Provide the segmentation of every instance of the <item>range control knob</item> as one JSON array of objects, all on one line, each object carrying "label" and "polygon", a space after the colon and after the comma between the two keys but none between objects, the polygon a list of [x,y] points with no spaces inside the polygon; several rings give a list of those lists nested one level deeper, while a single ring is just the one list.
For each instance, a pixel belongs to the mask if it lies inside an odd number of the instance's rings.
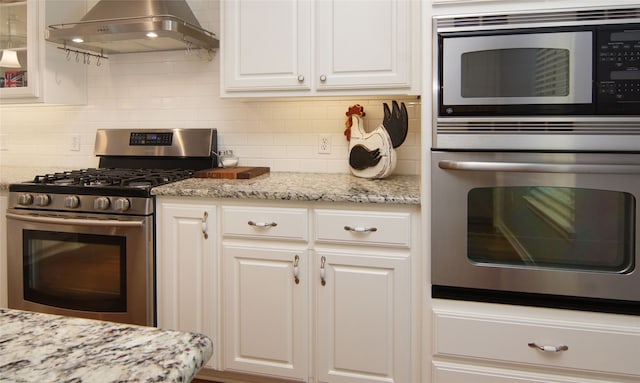
[{"label": "range control knob", "polygon": [[24,194],[20,194],[18,197],[18,204],[21,205],[31,205],[33,202],[33,195],[26,193]]},{"label": "range control knob", "polygon": [[44,207],[45,206],[49,205],[51,201],[49,195],[45,194],[37,194],[34,198],[34,202],[36,206]]},{"label": "range control knob", "polygon": [[64,206],[67,208],[76,208],[80,205],[80,201],[78,196],[72,195],[68,196],[66,196],[64,200]]},{"label": "range control knob", "polygon": [[122,212],[126,212],[130,207],[130,201],[126,198],[117,198],[114,202],[114,209],[117,211]]},{"label": "range control knob", "polygon": [[97,197],[94,201],[94,209],[99,210],[106,210],[109,208],[110,204],[110,200],[106,197]]}]

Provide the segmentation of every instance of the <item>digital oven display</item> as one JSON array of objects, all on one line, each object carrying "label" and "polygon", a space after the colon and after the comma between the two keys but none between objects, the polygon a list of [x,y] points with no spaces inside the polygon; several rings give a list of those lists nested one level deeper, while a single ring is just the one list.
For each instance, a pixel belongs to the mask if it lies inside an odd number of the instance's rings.
[{"label": "digital oven display", "polygon": [[141,133],[137,132],[133,132],[130,136],[129,146],[168,146],[172,145],[173,132],[162,132],[158,133],[150,132]]}]

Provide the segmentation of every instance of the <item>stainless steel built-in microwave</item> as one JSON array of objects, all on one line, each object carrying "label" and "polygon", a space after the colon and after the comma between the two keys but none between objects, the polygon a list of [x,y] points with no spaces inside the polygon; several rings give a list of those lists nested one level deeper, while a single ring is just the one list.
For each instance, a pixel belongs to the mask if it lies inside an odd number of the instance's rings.
[{"label": "stainless steel built-in microwave", "polygon": [[640,115],[640,8],[611,10],[578,10],[550,13],[529,13],[523,14],[440,17],[433,18],[438,43],[437,60],[438,117],[478,116],[569,115],[617,116]]}]

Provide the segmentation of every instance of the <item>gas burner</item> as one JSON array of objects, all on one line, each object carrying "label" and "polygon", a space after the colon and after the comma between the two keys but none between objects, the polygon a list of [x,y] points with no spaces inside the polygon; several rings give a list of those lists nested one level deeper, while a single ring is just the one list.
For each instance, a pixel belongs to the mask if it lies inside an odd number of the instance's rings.
[{"label": "gas burner", "polygon": [[131,169],[109,168],[88,168],[35,176],[33,183],[38,184],[68,186],[102,187],[143,188],[149,188],[191,177],[194,171],[181,169]]}]

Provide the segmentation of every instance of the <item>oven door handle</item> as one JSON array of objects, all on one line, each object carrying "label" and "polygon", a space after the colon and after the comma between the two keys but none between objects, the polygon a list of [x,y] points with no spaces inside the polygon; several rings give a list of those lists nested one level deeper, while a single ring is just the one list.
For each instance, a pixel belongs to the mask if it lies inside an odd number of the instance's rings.
[{"label": "oven door handle", "polygon": [[101,227],[105,226],[114,227],[140,227],[144,226],[144,220],[134,220],[130,221],[112,220],[87,219],[71,218],[49,217],[6,213],[6,217],[18,220],[35,223],[58,224],[85,226]]},{"label": "oven door handle", "polygon": [[494,172],[525,172],[548,173],[590,173],[613,174],[640,174],[640,166],[636,165],[628,165],[614,164],[610,165],[592,164],[574,164],[562,163],[556,164],[534,163],[504,162],[464,161],[441,160],[438,163],[439,168],[447,170],[481,171]]}]

